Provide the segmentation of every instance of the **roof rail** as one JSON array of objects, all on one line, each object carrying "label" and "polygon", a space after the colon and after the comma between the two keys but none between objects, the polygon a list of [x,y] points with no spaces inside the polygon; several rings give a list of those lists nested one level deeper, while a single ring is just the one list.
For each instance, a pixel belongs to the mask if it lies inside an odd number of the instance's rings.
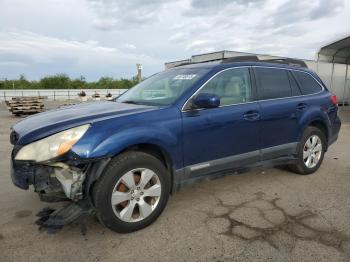
[{"label": "roof rail", "polygon": [[180,67],[181,66],[193,64],[194,63],[188,62],[183,62],[185,63],[181,63],[174,66],[172,67]]},{"label": "roof rail", "polygon": [[177,65],[173,66],[174,67],[180,67],[186,65],[201,64],[209,63],[218,62],[222,61],[222,59],[215,59],[213,60],[206,61],[196,62],[187,62],[181,63]]},{"label": "roof rail", "polygon": [[221,63],[223,64],[225,63],[242,62],[257,62],[262,61],[258,58],[259,57],[255,55],[251,55],[249,56],[241,56],[231,57],[223,59]]},{"label": "roof rail", "polygon": [[231,63],[238,62],[259,62],[274,63],[283,64],[296,67],[301,67],[308,68],[307,64],[302,60],[290,58],[281,58],[265,59],[261,59],[256,55],[249,55],[245,56],[238,56],[220,59],[215,59],[206,61],[198,62],[192,62],[190,61],[178,64],[173,67],[178,67],[186,65],[197,64],[206,63],[210,62],[221,61],[221,64]]},{"label": "roof rail", "polygon": [[308,68],[305,62],[301,60],[289,58],[282,58],[268,59],[262,60],[258,58],[258,56],[253,55],[251,56],[240,56],[223,59],[221,63],[225,63],[242,62],[261,62],[274,63],[285,64],[290,66],[303,67]]},{"label": "roof rail", "polygon": [[275,63],[286,64],[290,66],[292,66],[303,67],[308,68],[308,67],[304,61],[296,59],[288,58],[276,58],[278,59],[274,59],[262,60],[265,62],[270,62]]}]

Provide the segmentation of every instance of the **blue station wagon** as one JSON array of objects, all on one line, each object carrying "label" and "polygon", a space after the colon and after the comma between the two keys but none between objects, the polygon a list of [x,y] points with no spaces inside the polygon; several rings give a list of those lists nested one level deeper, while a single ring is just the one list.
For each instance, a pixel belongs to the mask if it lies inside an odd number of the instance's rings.
[{"label": "blue station wagon", "polygon": [[324,155],[330,145],[336,141],[341,124],[339,119],[336,97],[328,91],[321,79],[302,62],[298,60],[284,59],[263,61],[241,57],[214,62],[182,65],[151,76],[112,101],[89,102],[48,111],[27,118],[13,126],[10,138],[13,145],[11,175],[14,184],[24,190],[32,185],[42,201],[54,202],[70,200],[64,208],[58,210],[46,209],[39,213],[38,225],[48,229],[58,229],[85,214],[95,214],[102,224],[115,231],[125,233],[141,229],[155,221],[166,205],[169,195],[194,182],[253,167],[282,165],[301,175],[313,174],[321,165]]}]

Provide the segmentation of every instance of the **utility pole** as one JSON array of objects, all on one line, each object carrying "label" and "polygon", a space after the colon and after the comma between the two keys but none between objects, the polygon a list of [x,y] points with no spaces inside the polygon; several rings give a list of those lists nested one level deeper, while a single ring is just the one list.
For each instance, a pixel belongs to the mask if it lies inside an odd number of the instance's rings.
[{"label": "utility pole", "polygon": [[137,74],[138,82],[140,83],[142,80],[142,64],[138,64],[140,63],[136,64],[137,70]]}]

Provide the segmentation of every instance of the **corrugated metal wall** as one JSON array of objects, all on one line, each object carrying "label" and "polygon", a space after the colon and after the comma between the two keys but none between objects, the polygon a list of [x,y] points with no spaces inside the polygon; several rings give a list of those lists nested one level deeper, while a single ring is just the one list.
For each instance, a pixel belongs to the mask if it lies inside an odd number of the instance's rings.
[{"label": "corrugated metal wall", "polygon": [[[338,101],[350,104],[350,69],[347,65],[334,63],[334,69],[332,63],[322,62],[310,61],[306,61],[306,63],[310,69],[314,70],[319,75],[322,80],[326,85],[330,91],[334,93],[338,97]],[[346,74],[346,70],[349,72]],[[348,80],[346,82],[346,76]],[[333,77],[332,75],[333,72]]]}]

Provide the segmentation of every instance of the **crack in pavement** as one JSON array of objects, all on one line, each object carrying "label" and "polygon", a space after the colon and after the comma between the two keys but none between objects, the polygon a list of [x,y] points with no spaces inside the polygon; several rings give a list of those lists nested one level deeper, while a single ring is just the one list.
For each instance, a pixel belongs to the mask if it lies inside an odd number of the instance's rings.
[{"label": "crack in pavement", "polygon": [[[288,250],[288,252],[292,252],[295,246],[296,240],[304,240],[313,241],[326,246],[334,248],[345,256],[349,258],[349,253],[344,250],[346,246],[350,244],[350,236],[338,231],[331,224],[331,228],[315,228],[312,223],[307,223],[307,219],[317,219],[322,218],[315,213],[309,210],[302,211],[295,215],[288,214],[277,202],[280,198],[276,198],[269,200],[265,198],[265,193],[261,192],[256,192],[254,198],[250,200],[244,201],[236,205],[225,204],[221,199],[215,196],[217,204],[216,209],[221,209],[221,213],[211,211],[205,212],[208,216],[205,222],[208,228],[218,234],[241,239],[247,243],[251,243],[255,241],[262,241],[266,242],[272,247],[280,251],[281,248]],[[276,234],[283,234],[289,237],[290,241],[289,245],[276,240]]]}]

